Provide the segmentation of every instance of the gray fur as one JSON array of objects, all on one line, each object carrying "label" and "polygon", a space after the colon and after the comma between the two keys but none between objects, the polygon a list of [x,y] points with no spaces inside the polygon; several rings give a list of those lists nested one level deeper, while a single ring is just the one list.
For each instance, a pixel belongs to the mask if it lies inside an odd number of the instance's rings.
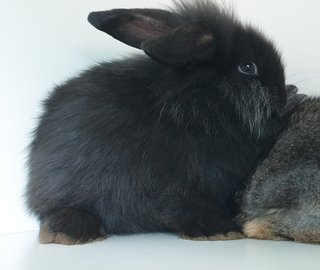
[{"label": "gray fur", "polygon": [[[270,96],[267,90],[262,86],[260,82],[255,81],[251,83],[249,88],[247,88],[237,85],[238,92],[228,92],[226,96],[229,98],[234,107],[240,121],[249,129],[251,133],[255,135],[259,138],[265,131],[265,125],[260,123],[264,123],[270,119],[271,115]],[[230,89],[230,83],[225,82],[224,89]],[[231,84],[235,84],[233,81]]]},{"label": "gray fur", "polygon": [[291,239],[302,242],[320,242],[320,98],[306,98],[298,104],[296,111],[292,114],[289,120],[289,124],[276,143],[263,163],[258,167],[246,192],[244,198],[242,213],[240,217],[241,221],[244,225],[244,229],[249,222],[254,220],[267,225],[272,235]]}]

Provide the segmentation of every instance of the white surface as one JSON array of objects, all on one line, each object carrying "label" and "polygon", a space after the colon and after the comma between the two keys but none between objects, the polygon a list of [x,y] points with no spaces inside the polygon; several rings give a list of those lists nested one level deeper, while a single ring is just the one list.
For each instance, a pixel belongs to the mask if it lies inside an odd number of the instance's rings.
[{"label": "white surface", "polygon": [[149,270],[154,269],[169,270],[210,270],[214,269],[225,270],[299,270],[315,270],[319,269],[320,246],[288,242],[248,240],[241,240],[216,242],[204,241],[198,242],[179,239],[177,236],[168,234],[155,234],[112,237],[104,241],[80,246],[39,245],[37,241],[37,234],[32,232],[7,235],[0,235],[0,270],[7,270],[85,270]]},{"label": "white surface", "polygon": [[[122,56],[136,50],[130,48],[95,29],[87,23],[86,18],[88,13],[93,10],[101,10],[120,7],[155,7],[168,4],[172,1],[162,0],[119,0],[115,1],[105,0],[57,0],[53,1],[33,0],[0,0],[0,121],[1,125],[0,140],[0,211],[2,219],[0,223],[0,232],[11,232],[31,230],[37,227],[35,222],[27,216],[23,207],[23,189],[26,183],[26,172],[24,165],[26,153],[25,149],[30,140],[30,132],[35,125],[36,119],[40,112],[40,102],[51,88],[62,81],[93,64],[97,61],[108,60]],[[235,0],[235,5],[244,20],[253,22],[262,28],[266,34],[274,39],[283,52],[284,59],[287,64],[287,71],[289,82],[297,84],[304,92],[313,93],[320,89],[320,67],[319,63],[320,55],[320,1],[316,0],[301,1],[277,0]],[[226,0],[227,4],[233,2]]]}]

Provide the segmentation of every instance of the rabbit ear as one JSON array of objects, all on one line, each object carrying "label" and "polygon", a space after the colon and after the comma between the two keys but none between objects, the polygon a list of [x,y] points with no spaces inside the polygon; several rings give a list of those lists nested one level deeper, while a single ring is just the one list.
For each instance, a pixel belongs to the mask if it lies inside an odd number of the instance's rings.
[{"label": "rabbit ear", "polygon": [[88,21],[96,28],[133,47],[139,48],[144,41],[151,39],[162,37],[179,25],[179,19],[171,13],[169,11],[153,9],[113,9],[115,10],[96,12],[91,12],[88,17]]},{"label": "rabbit ear", "polygon": [[203,22],[189,22],[191,23],[186,23],[178,27],[165,36],[153,39],[150,39],[142,43],[141,48],[152,58],[162,63],[170,65],[176,65],[183,64],[187,62],[202,61],[207,59],[214,52],[216,45],[216,40],[209,26]]}]

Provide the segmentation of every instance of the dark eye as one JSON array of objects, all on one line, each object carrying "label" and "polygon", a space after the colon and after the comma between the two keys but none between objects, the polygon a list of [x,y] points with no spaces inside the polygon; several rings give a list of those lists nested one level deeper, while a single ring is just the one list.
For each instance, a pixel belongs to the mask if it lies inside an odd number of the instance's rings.
[{"label": "dark eye", "polygon": [[242,73],[242,74],[249,75],[259,75],[258,70],[258,69],[255,63],[251,62],[246,62],[248,63],[243,63],[238,66],[238,71]]}]

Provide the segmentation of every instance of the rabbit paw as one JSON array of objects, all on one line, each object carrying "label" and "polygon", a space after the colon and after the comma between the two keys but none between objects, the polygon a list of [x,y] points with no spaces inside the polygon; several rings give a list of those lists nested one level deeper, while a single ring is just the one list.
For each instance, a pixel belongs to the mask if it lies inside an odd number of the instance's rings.
[{"label": "rabbit paw", "polygon": [[273,228],[273,227],[272,223],[266,220],[258,219],[252,219],[254,220],[249,221],[244,224],[243,230],[246,236],[252,238],[268,240],[288,240],[288,239],[277,234]]},{"label": "rabbit paw", "polygon": [[41,223],[39,235],[39,239],[40,243],[45,244],[54,243],[58,244],[69,245],[82,244],[105,239],[105,233],[104,233],[99,220],[94,216],[84,211],[76,209],[68,208],[63,209],[55,210],[45,217]]},{"label": "rabbit paw", "polygon": [[218,234],[211,236],[207,236],[191,237],[187,235],[181,235],[181,238],[188,240],[199,241],[218,241],[233,240],[242,239],[246,238],[244,234],[240,232],[234,231],[229,232],[224,234]]}]

